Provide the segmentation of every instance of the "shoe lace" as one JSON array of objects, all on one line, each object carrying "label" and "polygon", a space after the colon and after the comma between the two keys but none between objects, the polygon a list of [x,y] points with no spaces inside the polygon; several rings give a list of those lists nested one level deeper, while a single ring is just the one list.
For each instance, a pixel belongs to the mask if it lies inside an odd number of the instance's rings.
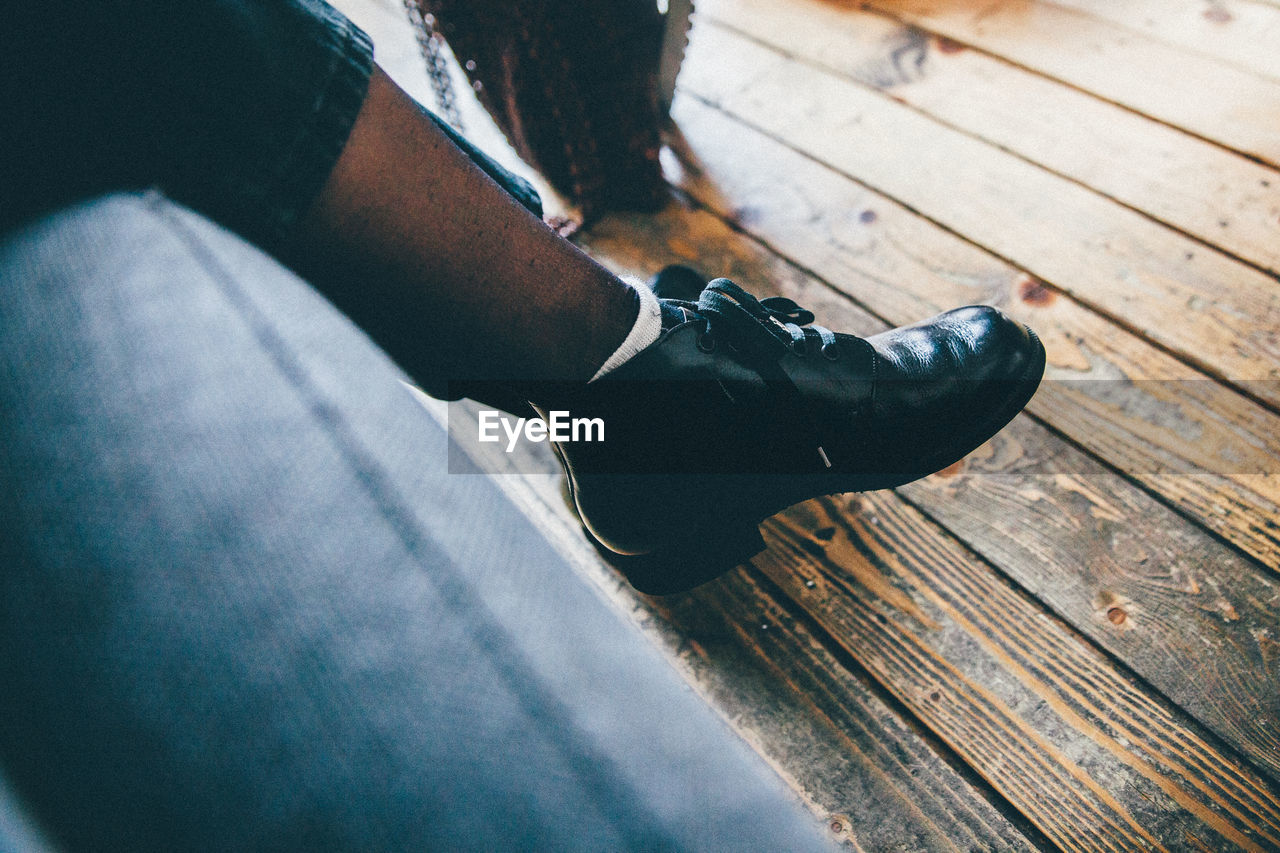
[{"label": "shoe lace", "polygon": [[778,361],[788,350],[804,356],[812,339],[816,338],[824,355],[833,360],[839,357],[835,334],[824,327],[813,324],[815,315],[784,296],[758,299],[728,279],[718,279],[709,283],[700,294],[696,308],[707,324],[704,335],[722,335],[752,362],[760,375],[790,400],[789,408],[799,416],[798,423],[809,438],[823,466],[829,469],[833,464],[824,445],[823,430],[803,395]]},{"label": "shoe lace", "polygon": [[698,297],[697,310],[707,321],[708,331],[725,337],[739,350],[751,355],[773,359],[780,358],[788,349],[803,355],[811,342],[815,337],[822,352],[834,358],[836,337],[828,328],[813,324],[816,315],[788,298],[777,296],[758,299],[731,281],[723,278],[710,282]]}]

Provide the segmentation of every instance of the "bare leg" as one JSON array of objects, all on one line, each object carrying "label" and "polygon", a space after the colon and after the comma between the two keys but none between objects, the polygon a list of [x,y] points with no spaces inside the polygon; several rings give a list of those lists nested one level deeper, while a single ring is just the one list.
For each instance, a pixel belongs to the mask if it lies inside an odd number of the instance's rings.
[{"label": "bare leg", "polygon": [[381,70],[375,70],[367,97],[346,146],[319,198],[302,222],[291,255],[292,263],[387,350],[410,374],[420,379],[589,379],[624,339],[635,320],[638,302],[630,288],[524,209],[461,152]]}]

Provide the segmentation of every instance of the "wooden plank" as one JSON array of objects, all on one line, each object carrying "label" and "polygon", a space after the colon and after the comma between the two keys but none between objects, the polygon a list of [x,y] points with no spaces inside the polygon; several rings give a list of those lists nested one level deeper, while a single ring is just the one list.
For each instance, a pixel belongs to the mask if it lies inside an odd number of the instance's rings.
[{"label": "wooden plank", "polygon": [[794,784],[825,813],[828,827],[863,850],[1032,850],[1036,848],[869,689],[855,677],[760,583],[755,572],[739,570],[690,594],[654,601],[655,608],[679,641],[678,656],[713,704],[730,718],[736,728],[794,779]]},{"label": "wooden plank", "polygon": [[[703,21],[681,81],[693,93],[814,158],[919,211],[1129,327],[1138,329],[1200,369],[1233,382],[1280,379],[1280,293],[1274,278],[1231,259],[1069,181],[943,125],[835,75],[797,62],[738,35]],[[1268,381],[1255,386],[1273,406],[1280,407],[1280,382]],[[1190,311],[1197,322],[1185,322]]]},{"label": "wooden plank", "polygon": [[[700,17],[726,24],[774,47],[889,95],[949,125],[1026,158],[1272,272],[1280,271],[1280,173],[1179,131],[977,51],[968,50],[877,13],[813,0],[705,0],[698,5]],[[1130,9],[1130,3],[1106,3],[1107,9]]]},{"label": "wooden plank", "polygon": [[1276,165],[1280,163],[1280,83],[1245,72],[1216,60],[1161,43],[1138,32],[1123,30],[1070,9],[1030,0],[1005,0],[981,5],[957,0],[863,0],[860,4],[986,51],[1234,150]]},{"label": "wooden plank", "polygon": [[770,549],[756,564],[802,605],[904,703],[1063,849],[1183,849],[1192,844],[1207,850],[1275,848],[1280,842],[1280,792],[1229,754],[1220,753],[1172,708],[1145,694],[1024,597],[1004,586],[987,567],[889,492],[801,505],[768,523]]},{"label": "wooden plank", "polygon": [[956,305],[979,302],[996,304],[1037,330],[1046,344],[1049,362],[1046,381],[1029,409],[1038,417],[1113,464],[1266,565],[1280,568],[1280,479],[1275,472],[1280,453],[1280,417],[1210,381],[1142,340],[1066,298],[1058,298],[1022,271],[945,232],[912,211],[841,176],[692,99],[679,98],[675,107],[689,153],[701,163],[676,176],[685,190],[756,237],[865,304],[893,325],[908,323]]},{"label": "wooden plank", "polygon": [[[468,442],[482,470],[494,472],[501,488],[565,557],[615,605],[666,647],[683,675],[778,772],[826,824],[837,840],[857,850],[1031,850],[1036,848],[964,777],[939,757],[927,742],[855,676],[752,574],[740,570],[686,595],[652,599],[636,594],[592,549],[560,496],[559,478],[525,473],[558,467],[547,446],[524,445],[515,456]],[[443,403],[419,396],[440,423],[450,423]]]},{"label": "wooden plank", "polygon": [[[1003,432],[1001,440],[972,455],[962,470],[920,482],[902,492],[929,514],[945,517],[967,544],[1046,602],[1079,632],[1127,664],[1211,730],[1280,780],[1280,627],[1280,583],[1121,478],[1072,448],[1041,426],[1021,416]],[[645,273],[664,263],[687,263],[734,278],[753,289],[784,294],[811,309],[831,327],[865,335],[881,330],[885,325],[829,287],[738,235],[706,212],[673,208],[656,217],[614,217],[593,227],[583,240],[592,253],[624,271]],[[1110,609],[1131,608],[1134,617],[1117,626]],[[769,160],[756,160],[744,149],[757,172],[772,170]],[[785,207],[792,199],[774,196],[773,202]]]},{"label": "wooden plank", "polygon": [[1188,51],[1200,53],[1251,72],[1273,78],[1280,78],[1280,9],[1263,4],[1230,0],[1130,0],[1120,3],[1103,0],[1054,0],[1054,4],[1081,12],[1099,20],[1112,22]]}]

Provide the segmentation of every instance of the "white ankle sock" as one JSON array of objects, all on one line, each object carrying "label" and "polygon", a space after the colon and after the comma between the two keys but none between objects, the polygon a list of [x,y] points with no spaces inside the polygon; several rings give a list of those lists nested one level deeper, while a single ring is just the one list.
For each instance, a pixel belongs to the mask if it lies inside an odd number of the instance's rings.
[{"label": "white ankle sock", "polygon": [[634,325],[619,347],[615,350],[589,381],[595,381],[623,364],[657,340],[662,330],[661,308],[658,297],[642,282],[625,279],[639,295],[640,306]]}]

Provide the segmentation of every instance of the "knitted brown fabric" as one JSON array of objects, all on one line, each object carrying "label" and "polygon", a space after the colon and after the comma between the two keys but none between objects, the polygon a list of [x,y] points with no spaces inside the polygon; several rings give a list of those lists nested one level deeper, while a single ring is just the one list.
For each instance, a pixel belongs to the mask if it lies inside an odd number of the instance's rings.
[{"label": "knitted brown fabric", "polygon": [[657,70],[663,20],[652,0],[416,0],[423,15],[429,14],[466,71],[481,101],[521,157],[540,171],[555,189],[580,206],[585,220],[611,209],[655,209],[665,198],[658,159],[661,117],[657,93]]}]

